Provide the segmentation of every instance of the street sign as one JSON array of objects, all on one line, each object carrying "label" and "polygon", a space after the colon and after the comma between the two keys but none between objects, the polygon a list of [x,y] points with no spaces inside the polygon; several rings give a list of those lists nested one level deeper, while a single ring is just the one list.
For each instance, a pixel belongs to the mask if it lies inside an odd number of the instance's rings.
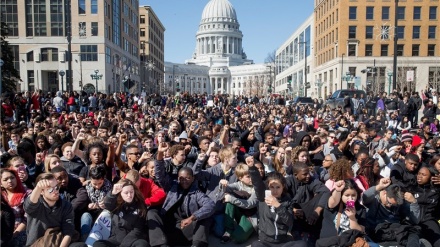
[{"label": "street sign", "polygon": [[413,82],[414,80],[414,72],[413,70],[409,70],[408,72],[407,70],[407,79],[405,79],[409,82]]}]

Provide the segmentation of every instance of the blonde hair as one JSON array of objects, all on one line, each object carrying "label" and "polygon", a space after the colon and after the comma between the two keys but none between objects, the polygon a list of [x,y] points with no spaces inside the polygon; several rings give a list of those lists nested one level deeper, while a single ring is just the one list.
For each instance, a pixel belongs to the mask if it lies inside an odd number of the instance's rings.
[{"label": "blonde hair", "polygon": [[244,176],[249,174],[249,168],[246,164],[242,163],[241,163],[237,165],[235,169],[235,176],[236,174],[237,178],[241,178],[244,177]]},{"label": "blonde hair", "polygon": [[132,169],[130,170],[126,173],[126,174],[125,178],[130,180],[134,183],[136,184],[139,180],[140,178],[139,172],[136,170]]},{"label": "blonde hair", "polygon": [[24,162],[24,159],[23,158],[19,156],[14,156],[16,157],[13,157],[9,160],[8,160],[5,168],[10,168],[12,165],[12,163],[18,160],[22,160],[20,161]]},{"label": "blonde hair", "polygon": [[225,147],[220,150],[219,155],[220,160],[222,163],[231,158],[235,155],[235,154],[234,150],[230,147]]},{"label": "blonde hair", "polygon": [[51,171],[50,164],[52,158],[57,158],[59,160],[60,164],[61,167],[62,165],[62,164],[59,156],[55,154],[50,154],[46,155],[44,163],[45,172],[49,172]]}]

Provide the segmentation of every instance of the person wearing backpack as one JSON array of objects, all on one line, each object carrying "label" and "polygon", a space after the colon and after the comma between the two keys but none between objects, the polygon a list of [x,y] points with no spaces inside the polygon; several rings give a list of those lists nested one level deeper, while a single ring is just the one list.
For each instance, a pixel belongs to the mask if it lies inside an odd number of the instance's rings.
[{"label": "person wearing backpack", "polygon": [[82,91],[80,97],[79,96],[80,108],[80,113],[84,113],[88,112],[89,103],[90,103],[89,99],[86,92],[84,91]]}]

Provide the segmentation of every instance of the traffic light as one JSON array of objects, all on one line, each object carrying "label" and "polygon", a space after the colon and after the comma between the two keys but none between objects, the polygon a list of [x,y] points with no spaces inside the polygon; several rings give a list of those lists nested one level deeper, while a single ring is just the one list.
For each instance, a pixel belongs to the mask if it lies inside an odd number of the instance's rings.
[{"label": "traffic light", "polygon": [[288,76],[287,77],[287,87],[290,88],[292,87],[291,82],[292,84],[292,76],[290,75]]}]

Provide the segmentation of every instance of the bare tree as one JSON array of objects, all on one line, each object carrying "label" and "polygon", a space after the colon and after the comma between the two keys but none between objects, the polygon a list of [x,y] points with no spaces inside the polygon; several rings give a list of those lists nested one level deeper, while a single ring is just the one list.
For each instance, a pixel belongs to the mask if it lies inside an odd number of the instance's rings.
[{"label": "bare tree", "polygon": [[276,60],[276,50],[274,50],[270,52],[267,55],[267,56],[264,61],[265,63],[269,63],[274,64]]}]

